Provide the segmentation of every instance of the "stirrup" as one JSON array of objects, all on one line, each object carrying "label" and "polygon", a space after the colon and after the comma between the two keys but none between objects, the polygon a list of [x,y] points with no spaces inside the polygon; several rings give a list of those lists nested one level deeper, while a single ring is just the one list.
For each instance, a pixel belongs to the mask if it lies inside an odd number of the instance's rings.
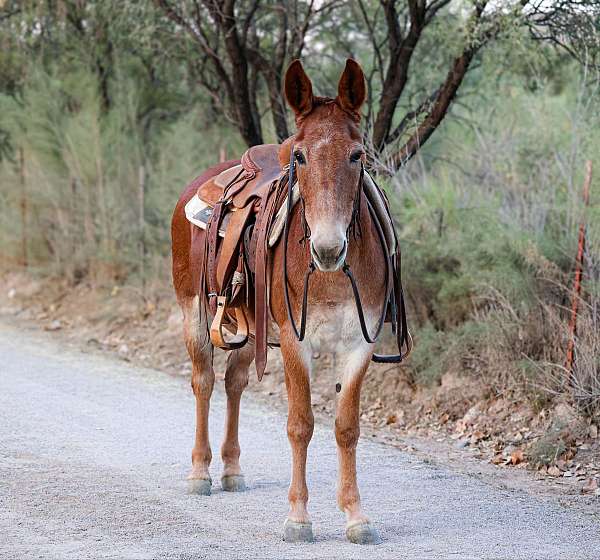
[{"label": "stirrup", "polygon": [[236,317],[237,327],[237,332],[233,337],[226,340],[223,330],[223,325],[225,320],[227,308],[227,297],[223,295],[217,297],[216,313],[211,324],[210,331],[210,338],[213,345],[225,350],[231,350],[240,348],[247,343],[249,336],[249,327],[246,315],[241,305],[234,308]]}]

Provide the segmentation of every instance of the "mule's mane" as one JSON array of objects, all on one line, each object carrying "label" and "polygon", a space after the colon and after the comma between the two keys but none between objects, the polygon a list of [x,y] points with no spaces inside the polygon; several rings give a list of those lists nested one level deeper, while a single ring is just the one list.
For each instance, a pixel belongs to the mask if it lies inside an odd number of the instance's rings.
[{"label": "mule's mane", "polygon": [[349,111],[343,108],[338,98],[334,98],[322,96],[314,96],[312,100],[312,106],[311,111],[303,115],[297,115],[296,122],[297,127],[301,126],[306,119],[313,114],[316,109],[322,107],[326,107],[329,109],[324,116],[330,116],[336,107],[342,111],[351,118],[354,123],[359,124],[361,119],[360,113]]}]

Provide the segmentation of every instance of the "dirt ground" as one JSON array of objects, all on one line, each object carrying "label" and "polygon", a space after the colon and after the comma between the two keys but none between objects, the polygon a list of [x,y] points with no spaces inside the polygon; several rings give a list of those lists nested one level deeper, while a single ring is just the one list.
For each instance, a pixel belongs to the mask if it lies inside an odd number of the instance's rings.
[{"label": "dirt ground", "polygon": [[254,558],[265,560],[395,560],[400,557],[423,559],[597,560],[600,547],[597,513],[560,505],[561,498],[528,495],[519,488],[508,489],[495,477],[461,472],[363,437],[358,450],[357,470],[364,510],[383,541],[378,546],[357,546],[346,540],[344,516],[335,503],[335,485],[339,467],[331,427],[318,420],[310,446],[306,471],[315,543],[284,543],[283,522],[287,516],[290,455],[283,413],[249,395],[244,398],[239,437],[247,492],[223,492],[219,479],[223,466],[216,442],[223,441],[227,403],[222,386],[215,389],[211,405],[210,434],[213,448],[211,496],[188,493],[185,483],[194,431],[194,398],[185,380],[119,360],[109,353],[77,348],[77,344],[23,324],[15,326],[0,318],[0,433],[1,443],[0,478],[0,559],[9,560],[40,558],[47,560],[228,560]]},{"label": "dirt ground", "polygon": [[[506,487],[517,486],[537,494],[559,494],[595,511],[600,503],[600,440],[597,435],[600,418],[584,418],[565,402],[553,403],[550,408],[527,402],[518,394],[492,395],[482,379],[462,376],[459,372],[447,372],[436,387],[420,387],[411,382],[410,364],[399,366],[372,363],[362,394],[362,427],[366,435],[420,455],[427,460],[441,464],[449,464],[471,474],[492,473]],[[83,283],[71,288],[58,280],[39,280],[18,272],[0,275],[0,315],[13,322],[33,324],[57,337],[63,337],[89,351],[110,352],[133,364],[155,368],[177,376],[190,376],[191,369],[181,336],[181,314],[169,287],[147,290],[152,296],[144,296],[141,290],[131,285],[92,289]],[[331,355],[315,355],[317,375],[313,379],[313,408],[317,416],[328,423],[334,411],[335,375]],[[249,389],[256,398],[284,410],[286,402],[280,356],[278,350],[270,350],[266,375],[260,384],[252,374]],[[217,351],[214,362],[217,379],[223,379],[225,353]]]}]

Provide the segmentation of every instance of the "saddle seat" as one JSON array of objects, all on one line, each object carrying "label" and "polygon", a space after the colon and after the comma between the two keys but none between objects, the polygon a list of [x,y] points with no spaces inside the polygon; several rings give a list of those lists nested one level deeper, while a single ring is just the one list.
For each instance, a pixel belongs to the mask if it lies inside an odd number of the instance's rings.
[{"label": "saddle seat", "polygon": [[236,209],[245,208],[249,203],[254,202],[258,199],[262,200],[266,196],[270,185],[282,172],[279,160],[280,144],[267,144],[250,147],[242,156],[241,163],[225,170],[200,186],[197,193],[199,198],[212,207],[222,199],[227,188],[227,198],[231,200],[232,206]]}]

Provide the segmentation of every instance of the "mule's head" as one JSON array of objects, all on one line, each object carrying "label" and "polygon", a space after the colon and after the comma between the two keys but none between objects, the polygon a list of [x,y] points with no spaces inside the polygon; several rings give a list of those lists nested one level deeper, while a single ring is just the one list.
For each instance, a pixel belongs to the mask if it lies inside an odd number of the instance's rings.
[{"label": "mule's head", "polygon": [[305,218],[310,231],[310,249],[314,263],[322,271],[336,271],[343,265],[346,256],[348,241],[348,230],[353,216],[365,154],[358,126],[360,119],[360,109],[366,97],[366,86],[363,72],[359,64],[352,59],[348,59],[338,85],[338,94],[336,98],[317,97],[313,95],[311,82],[299,61],[292,62],[285,75],[285,94],[288,102],[295,114],[297,129],[293,145],[293,152],[301,196],[304,202]]}]

